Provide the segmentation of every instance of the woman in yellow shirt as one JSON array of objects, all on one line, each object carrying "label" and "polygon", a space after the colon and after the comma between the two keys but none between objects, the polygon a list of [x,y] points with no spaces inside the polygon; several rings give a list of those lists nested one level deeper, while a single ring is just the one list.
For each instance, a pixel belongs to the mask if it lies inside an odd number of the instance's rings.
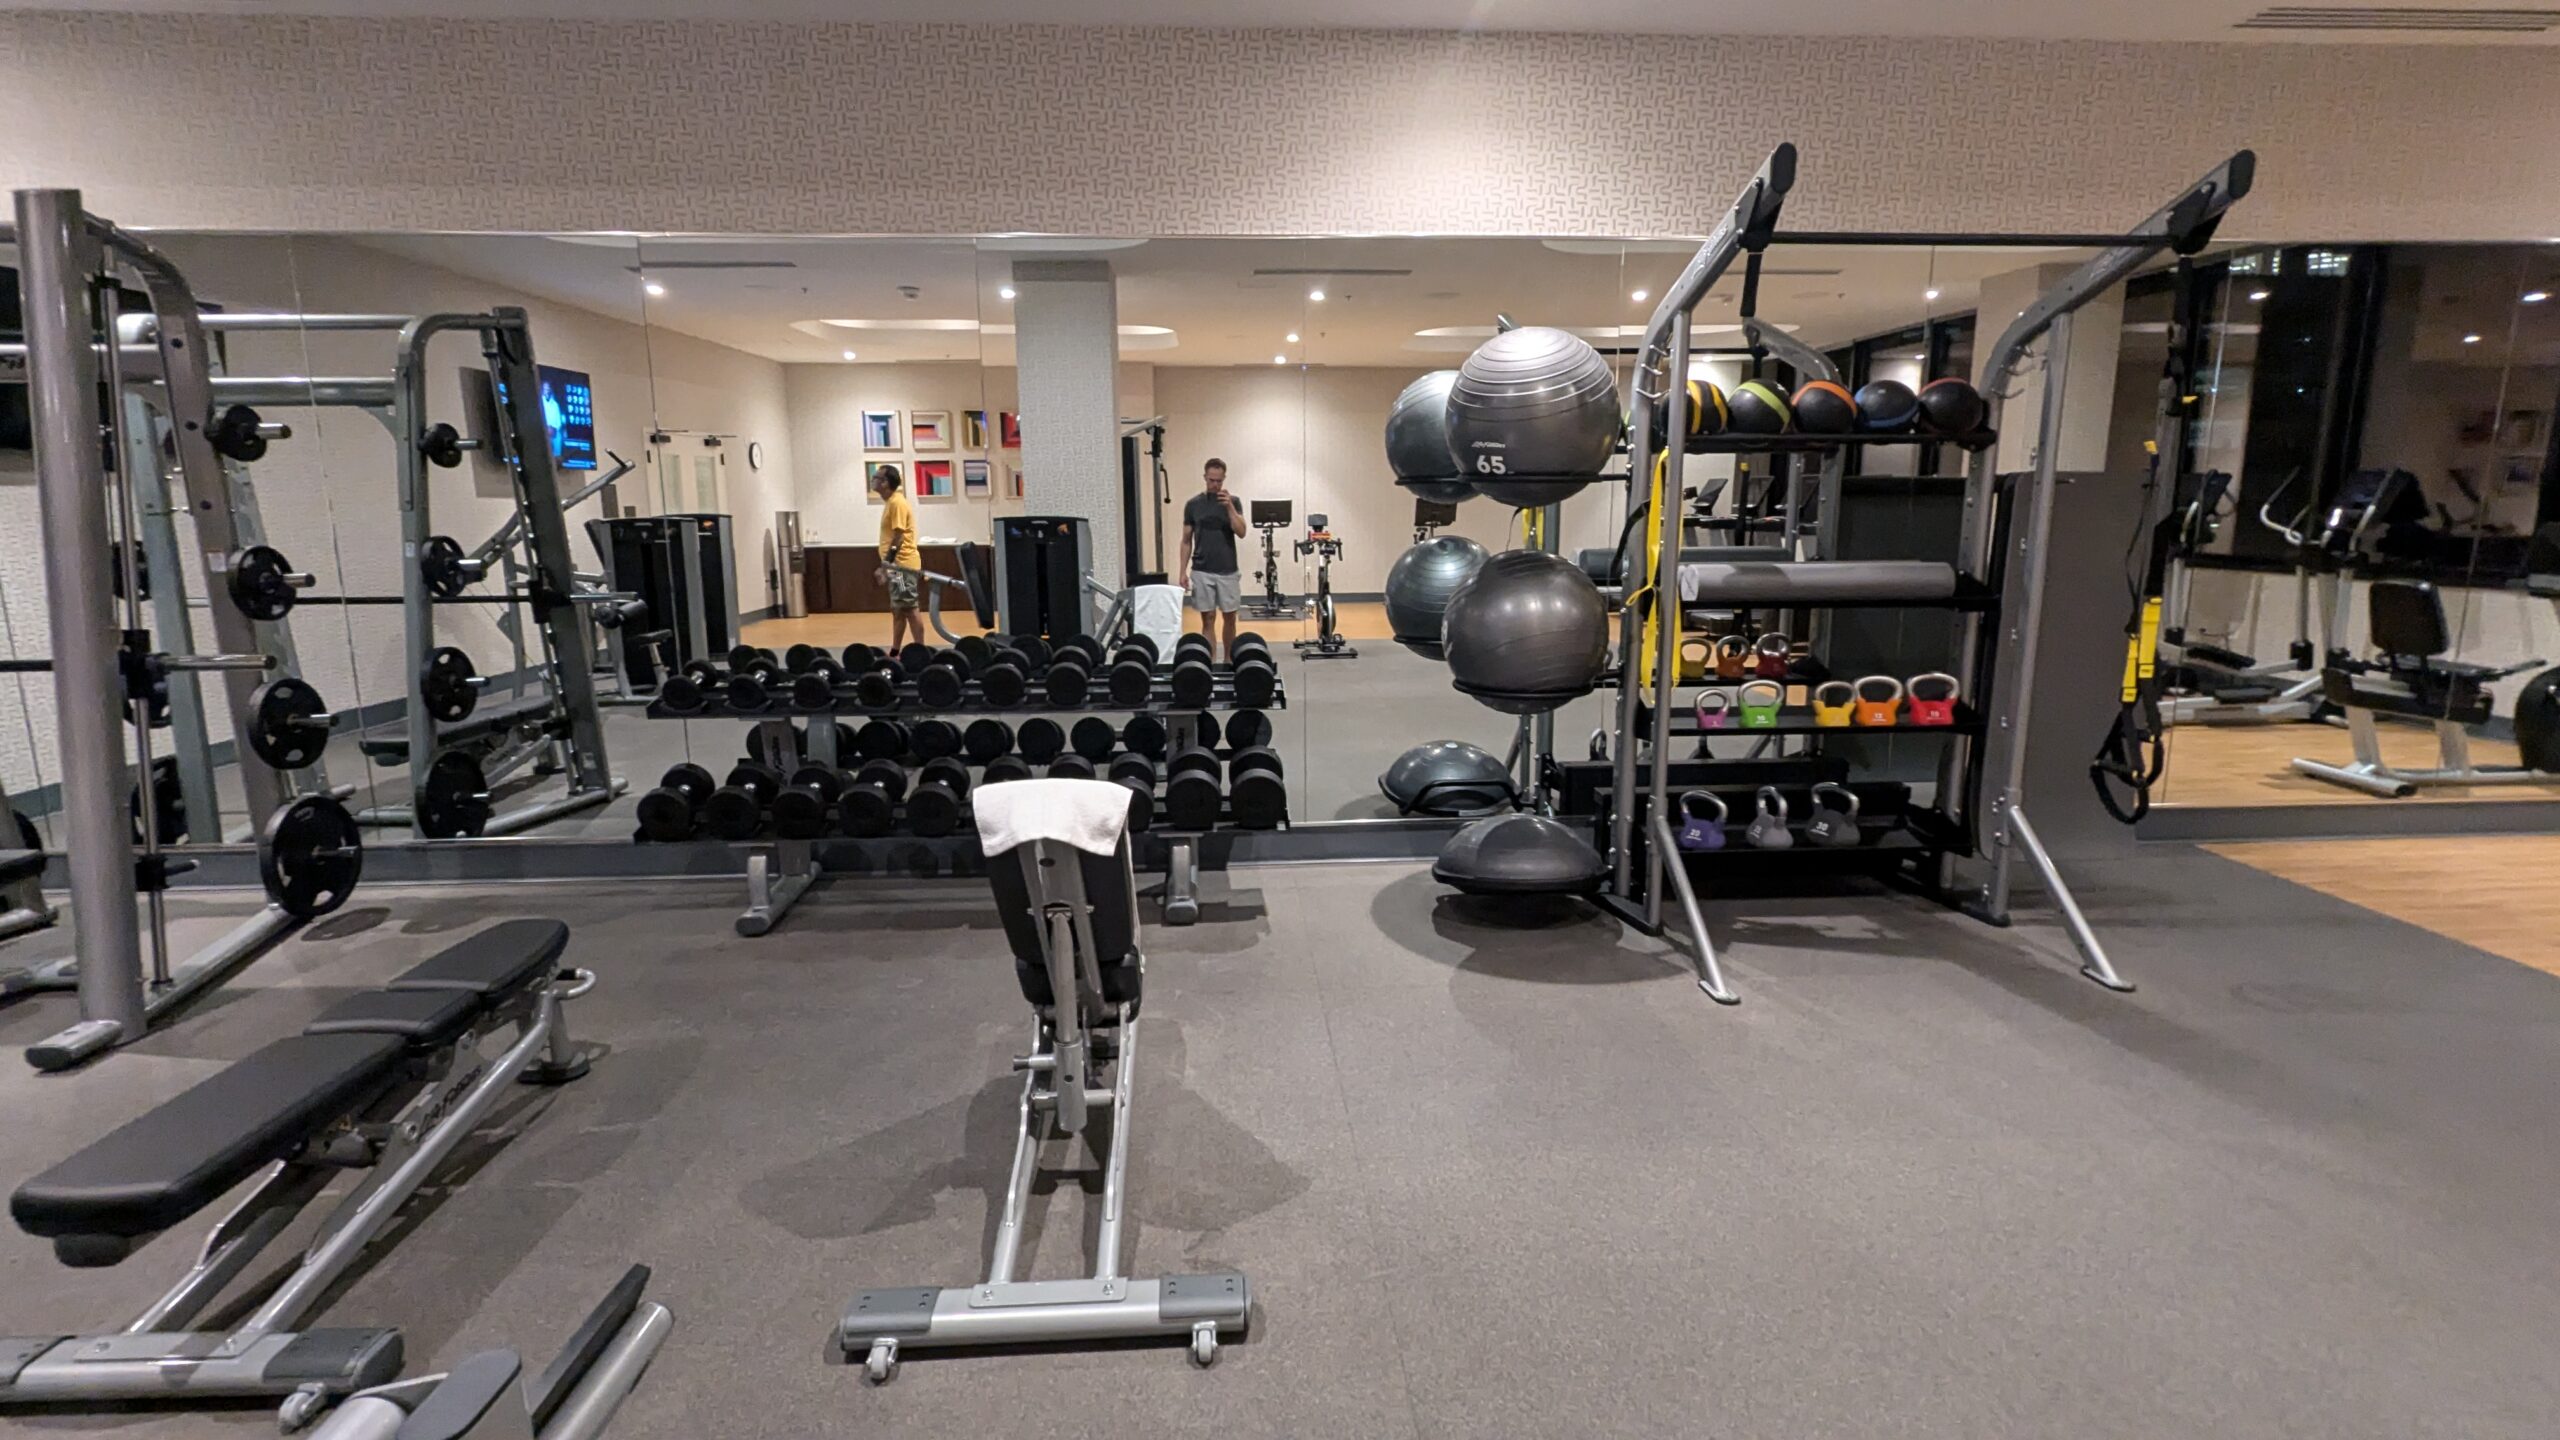
[{"label": "woman in yellow shirt", "polygon": [[895,465],[880,465],[874,475],[871,488],[882,504],[879,535],[881,574],[888,591],[893,624],[890,647],[894,652],[912,639],[916,644],[924,642],[924,626],[918,612],[921,590],[921,561],[913,507],[903,492],[902,474]]}]

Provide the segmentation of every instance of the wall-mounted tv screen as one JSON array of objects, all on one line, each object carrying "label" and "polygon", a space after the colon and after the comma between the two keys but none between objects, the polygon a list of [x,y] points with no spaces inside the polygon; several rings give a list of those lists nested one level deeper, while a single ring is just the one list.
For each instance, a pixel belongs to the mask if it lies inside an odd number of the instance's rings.
[{"label": "wall-mounted tv screen", "polygon": [[589,374],[541,364],[538,368],[542,405],[556,466],[563,469],[592,470],[597,466],[592,389]]}]

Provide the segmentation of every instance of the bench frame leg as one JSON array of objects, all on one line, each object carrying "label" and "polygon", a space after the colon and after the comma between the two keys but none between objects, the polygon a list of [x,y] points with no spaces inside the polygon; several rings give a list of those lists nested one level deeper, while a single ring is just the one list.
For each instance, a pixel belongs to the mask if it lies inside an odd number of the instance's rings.
[{"label": "bench frame leg", "polygon": [[768,934],[806,893],[814,881],[824,873],[815,856],[813,842],[806,840],[780,840],[768,845],[757,845],[749,851],[747,875],[748,905],[735,922],[736,934],[751,938]]}]

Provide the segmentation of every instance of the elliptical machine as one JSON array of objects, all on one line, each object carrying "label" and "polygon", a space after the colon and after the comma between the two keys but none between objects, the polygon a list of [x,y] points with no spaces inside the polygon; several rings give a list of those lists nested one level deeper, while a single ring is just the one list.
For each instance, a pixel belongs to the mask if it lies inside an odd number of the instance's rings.
[{"label": "elliptical machine", "polygon": [[1243,613],[1250,618],[1261,620],[1297,620],[1301,614],[1297,602],[1284,596],[1280,588],[1280,566],[1276,541],[1276,532],[1289,526],[1293,519],[1293,502],[1286,499],[1274,500],[1253,500],[1249,502],[1250,523],[1262,534],[1262,564],[1259,577],[1263,588],[1262,599],[1244,604]]},{"label": "elliptical machine", "polygon": [[1295,648],[1308,659],[1357,658],[1358,651],[1347,643],[1338,631],[1336,609],[1330,586],[1329,564],[1342,555],[1342,542],[1328,531],[1329,516],[1310,512],[1306,536],[1295,543],[1295,554],[1302,560],[1312,553],[1317,558],[1317,586],[1313,598],[1318,627],[1317,637],[1294,641]]}]

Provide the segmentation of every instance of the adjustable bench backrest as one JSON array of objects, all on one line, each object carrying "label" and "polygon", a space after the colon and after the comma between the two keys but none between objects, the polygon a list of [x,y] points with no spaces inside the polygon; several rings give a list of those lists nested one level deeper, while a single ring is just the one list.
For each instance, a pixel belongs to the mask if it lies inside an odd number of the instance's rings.
[{"label": "adjustable bench backrest", "polygon": [[1026,1000],[1043,1009],[1053,1003],[1046,945],[1048,906],[1067,904],[1085,912],[1106,1005],[1133,1003],[1137,998],[1138,922],[1133,861],[1125,835],[1114,855],[1098,855],[1055,841],[1031,842],[989,857],[989,878]]}]

